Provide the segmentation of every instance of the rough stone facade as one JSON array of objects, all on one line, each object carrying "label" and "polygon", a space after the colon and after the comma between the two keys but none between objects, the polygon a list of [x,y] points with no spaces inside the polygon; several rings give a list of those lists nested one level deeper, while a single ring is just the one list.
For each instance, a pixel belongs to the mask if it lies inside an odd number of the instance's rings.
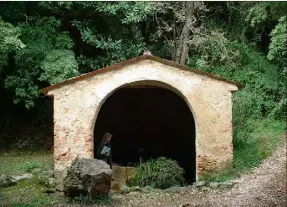
[{"label": "rough stone facade", "polygon": [[109,96],[116,90],[122,87],[134,84],[143,85],[156,85],[173,91],[182,97],[188,105],[195,119],[196,133],[196,156],[197,176],[203,172],[210,171],[224,167],[231,163],[233,155],[232,132],[232,92],[238,91],[238,85],[210,77],[190,71],[185,70],[147,58],[119,67],[115,70],[111,70],[77,80],[68,82],[57,87],[44,89],[46,94],[54,97],[54,150],[55,172],[56,179],[60,182],[65,175],[67,167],[77,156],[89,158],[94,157],[94,142],[93,138],[94,126],[98,113],[102,105]]}]

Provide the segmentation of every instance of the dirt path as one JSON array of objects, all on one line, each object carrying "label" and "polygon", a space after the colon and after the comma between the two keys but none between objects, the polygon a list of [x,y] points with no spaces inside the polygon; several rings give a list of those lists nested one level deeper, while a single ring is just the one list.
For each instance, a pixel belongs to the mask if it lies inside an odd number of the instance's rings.
[{"label": "dirt path", "polygon": [[279,147],[273,154],[272,156],[267,159],[257,168],[252,171],[252,173],[243,175],[241,178],[233,181],[238,183],[232,188],[219,189],[221,188],[214,189],[205,187],[200,189],[194,188],[185,189],[178,192],[169,193],[165,191],[156,191],[147,193],[133,192],[125,195],[119,194],[114,194],[112,197],[112,204],[106,206],[111,206],[118,207],[122,206],[127,207],[158,207],[156,206],[171,207],[208,206],[237,206],[286,206],[286,142],[284,145]]},{"label": "dirt path", "polygon": [[235,187],[228,191],[221,194],[211,196],[210,199],[214,201],[213,204],[215,206],[286,206],[286,142],[283,147],[282,145],[273,155],[263,162],[261,166],[256,169],[250,174],[242,176],[239,180],[239,184]]},{"label": "dirt path", "polygon": [[133,192],[127,195],[114,195],[114,200],[117,204],[114,206],[138,206],[145,207],[160,206],[171,207],[204,206],[286,206],[286,142],[284,145],[279,147],[272,156],[265,160],[258,168],[254,169],[252,173],[244,175],[239,179],[233,181],[239,182],[232,189],[191,189],[177,193],[162,193],[164,192],[143,193]]}]

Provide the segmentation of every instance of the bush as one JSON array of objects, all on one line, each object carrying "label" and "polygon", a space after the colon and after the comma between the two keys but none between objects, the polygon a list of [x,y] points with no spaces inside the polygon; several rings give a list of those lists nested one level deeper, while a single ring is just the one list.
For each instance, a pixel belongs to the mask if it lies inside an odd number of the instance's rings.
[{"label": "bush", "polygon": [[129,181],[128,185],[132,186],[136,185],[142,187],[146,186],[150,186],[154,188],[159,188],[163,189],[168,188],[172,186],[179,186],[183,184],[184,182],[184,170],[178,165],[177,161],[163,157],[158,158],[150,160],[144,163],[141,163],[135,170],[135,176]]},{"label": "bush", "polygon": [[21,170],[25,171],[26,172],[30,173],[34,170],[32,169],[39,168],[42,166],[39,162],[31,161],[27,162],[29,161],[24,162],[21,166]]}]

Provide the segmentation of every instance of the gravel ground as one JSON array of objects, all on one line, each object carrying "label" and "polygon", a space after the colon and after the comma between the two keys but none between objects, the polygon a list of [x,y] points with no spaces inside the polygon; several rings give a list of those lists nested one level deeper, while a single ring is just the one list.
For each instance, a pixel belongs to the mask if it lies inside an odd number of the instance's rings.
[{"label": "gravel ground", "polygon": [[270,206],[286,206],[286,197],[287,193],[286,188],[286,142],[284,145],[279,147],[273,154],[273,155],[264,161],[259,167],[254,169],[251,173],[240,176],[242,177],[231,182],[237,183],[231,188],[211,188],[207,187],[197,188],[181,188],[180,190],[173,192],[169,192],[158,190],[146,193],[136,192],[132,192],[126,195],[120,194],[112,194],[112,204],[106,206],[115,207],[123,206],[126,207],[154,207],[158,206],[169,207],[209,206]]}]

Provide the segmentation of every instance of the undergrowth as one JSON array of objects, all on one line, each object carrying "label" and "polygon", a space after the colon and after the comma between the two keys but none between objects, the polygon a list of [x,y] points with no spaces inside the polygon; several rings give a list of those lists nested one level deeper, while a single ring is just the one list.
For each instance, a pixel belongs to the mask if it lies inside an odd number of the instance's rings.
[{"label": "undergrowth", "polygon": [[25,207],[49,206],[53,204],[66,202],[66,198],[64,197],[60,194],[52,193],[54,194],[48,194],[44,192],[47,190],[46,181],[38,177],[33,177],[32,179],[28,179],[19,181],[16,185],[8,187],[9,188],[0,188],[3,197],[1,199],[0,206]]},{"label": "undergrowth", "polygon": [[13,175],[19,175],[25,173],[31,173],[33,169],[38,168],[39,168],[43,171],[49,170],[53,170],[53,156],[51,152],[40,151],[36,152],[20,151],[15,150],[9,152],[3,153],[0,157],[0,174]]}]

